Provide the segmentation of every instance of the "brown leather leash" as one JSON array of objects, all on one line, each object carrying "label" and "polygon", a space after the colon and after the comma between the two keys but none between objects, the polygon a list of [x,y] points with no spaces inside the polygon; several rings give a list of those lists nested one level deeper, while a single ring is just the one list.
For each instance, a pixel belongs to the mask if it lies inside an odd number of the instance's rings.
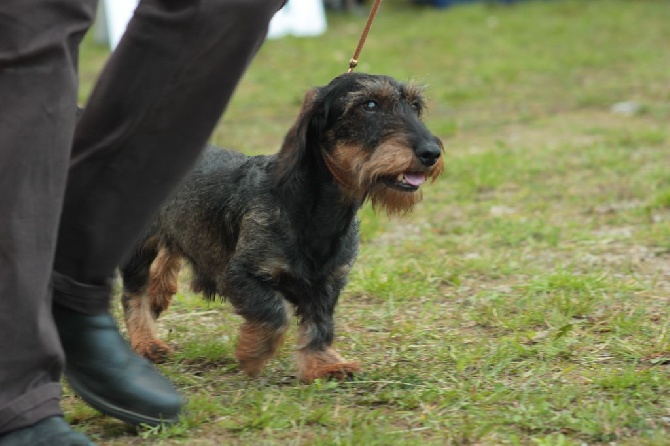
[{"label": "brown leather leash", "polygon": [[370,11],[366,24],[360,37],[358,44],[354,53],[349,63],[349,68],[347,73],[351,73],[358,63],[358,59],[362,50],[364,44],[370,30],[373,21],[382,0],[375,0],[373,5]]}]

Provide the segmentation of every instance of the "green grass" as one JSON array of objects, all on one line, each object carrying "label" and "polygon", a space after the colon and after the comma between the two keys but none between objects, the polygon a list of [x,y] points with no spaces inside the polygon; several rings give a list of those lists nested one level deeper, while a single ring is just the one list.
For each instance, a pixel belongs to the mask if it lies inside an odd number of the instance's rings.
[{"label": "green grass", "polygon": [[[389,0],[383,4],[361,56],[358,71],[382,73],[428,85],[428,126],[446,142],[445,175],[424,190],[424,201],[408,217],[389,219],[366,208],[361,213],[363,246],[337,311],[337,347],[345,357],[361,361],[364,371],[351,382],[297,383],[292,349],[296,333],[257,380],[240,374],[233,355],[239,321],[226,303],[206,303],[183,286],[160,324],[162,336],[178,350],[161,368],[190,400],[182,423],[169,428],[133,430],[92,410],[66,390],[64,407],[68,420],[102,445],[217,445],[221,444],[354,445],[667,445],[670,441],[670,91],[668,87],[670,2],[658,0],[584,0],[526,1],[508,8],[481,1],[443,10],[413,7],[408,0]],[[286,38],[265,43],[211,139],[217,144],[252,154],[275,152],[298,110],[304,91],[345,71],[366,18],[330,13],[326,35],[308,39]],[[88,39],[83,47],[81,100],[85,99],[108,53]],[[631,100],[640,106],[631,116],[612,113],[612,104]]]}]

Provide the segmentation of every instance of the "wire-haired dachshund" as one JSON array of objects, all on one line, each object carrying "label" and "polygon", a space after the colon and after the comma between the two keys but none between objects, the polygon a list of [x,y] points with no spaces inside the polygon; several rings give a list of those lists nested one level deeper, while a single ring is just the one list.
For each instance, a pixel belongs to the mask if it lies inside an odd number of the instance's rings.
[{"label": "wire-haired dachshund", "polygon": [[308,92],[296,122],[287,134],[278,154],[251,157],[229,150],[209,148],[175,195],[163,206],[129,260],[121,268],[124,288],[122,300],[131,345],[137,352],[155,361],[163,358],[171,349],[156,337],[154,322],[168,306],[177,288],[177,278],[182,258],[193,268],[192,289],[211,299],[218,296],[229,300],[244,321],[239,330],[236,357],[243,371],[256,376],[278,349],[290,324],[290,307],[294,307],[299,326],[297,352],[298,376],[304,383],[326,377],[342,379],[359,370],[359,363],[347,361],[332,348],[334,333],[334,309],[359,250],[357,211],[369,199],[374,209],[393,214],[408,213],[421,198],[420,185],[435,178],[443,171],[442,144],[422,123],[424,100],[421,89],[386,76],[352,73],[339,76],[326,86]]}]

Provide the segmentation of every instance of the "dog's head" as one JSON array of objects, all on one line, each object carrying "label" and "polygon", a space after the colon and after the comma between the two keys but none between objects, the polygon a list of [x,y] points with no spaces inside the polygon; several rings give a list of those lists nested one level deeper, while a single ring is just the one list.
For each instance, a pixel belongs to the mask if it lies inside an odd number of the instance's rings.
[{"label": "dog's head", "polygon": [[276,181],[290,181],[289,177],[306,168],[319,169],[331,180],[338,183],[344,199],[360,203],[369,198],[375,209],[382,208],[389,213],[408,213],[421,198],[420,186],[428,180],[434,180],[443,171],[442,142],[426,128],[421,119],[425,105],[421,89],[413,85],[401,83],[388,76],[351,73],[338,76],[326,86],[315,89],[307,94],[296,122],[287,135],[279,156],[281,169]]}]

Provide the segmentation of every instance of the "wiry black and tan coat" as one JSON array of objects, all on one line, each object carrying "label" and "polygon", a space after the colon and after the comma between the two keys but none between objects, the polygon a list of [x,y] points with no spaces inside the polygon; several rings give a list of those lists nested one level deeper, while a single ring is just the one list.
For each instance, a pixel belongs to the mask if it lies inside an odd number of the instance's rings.
[{"label": "wiry black and tan coat", "polygon": [[240,327],[236,356],[244,372],[256,376],[278,349],[289,326],[292,306],[299,321],[299,337],[297,349],[299,378],[305,382],[327,377],[342,378],[360,369],[358,363],[346,361],[333,349],[335,307],[357,254],[359,242],[356,213],[366,200],[389,213],[408,213],[421,197],[420,186],[425,180],[434,180],[443,169],[441,141],[429,132],[420,119],[425,104],[420,89],[385,76],[352,73],[339,76],[330,83],[307,94],[296,124],[289,130],[279,154],[249,157],[233,151],[209,148],[187,180],[156,217],[142,242],[123,268],[125,317],[133,349],[154,360],[162,358],[170,348],[155,336],[154,320],[167,308],[176,289],[181,259],[185,259],[193,268],[192,288],[210,298],[219,296],[228,300],[245,321]]}]

